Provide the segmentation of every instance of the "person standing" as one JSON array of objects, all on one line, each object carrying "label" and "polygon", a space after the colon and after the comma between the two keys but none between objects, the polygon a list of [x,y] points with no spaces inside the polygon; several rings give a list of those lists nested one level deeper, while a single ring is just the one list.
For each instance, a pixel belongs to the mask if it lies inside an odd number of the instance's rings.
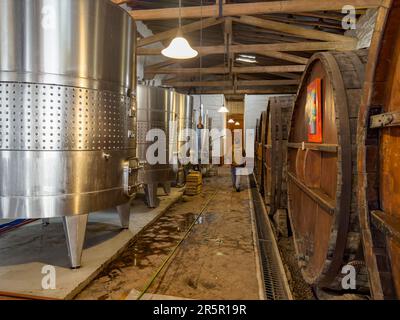
[{"label": "person standing", "polygon": [[242,152],[242,157],[241,161],[242,163],[240,164],[236,162],[236,156],[231,166],[231,172],[233,188],[237,191],[235,192],[240,192],[241,190],[241,175],[239,174],[241,170],[239,169],[246,167],[246,163],[245,158],[246,160],[246,154],[244,150]]}]

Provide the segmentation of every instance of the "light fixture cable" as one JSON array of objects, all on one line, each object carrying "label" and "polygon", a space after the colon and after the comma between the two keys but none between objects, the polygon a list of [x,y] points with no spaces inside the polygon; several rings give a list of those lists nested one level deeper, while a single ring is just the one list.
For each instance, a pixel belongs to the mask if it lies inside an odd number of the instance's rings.
[{"label": "light fixture cable", "polygon": [[[201,0],[201,7],[200,28],[200,48],[202,48],[203,44],[203,0]],[[203,72],[202,74],[203,62],[203,57],[200,53],[200,91],[201,89],[200,96],[200,105],[202,105],[202,99],[203,87],[202,82],[203,76],[202,78]]]},{"label": "light fixture cable", "polygon": [[179,0],[179,29],[181,32],[182,22],[182,4],[181,0]]},{"label": "light fixture cable", "polygon": [[166,57],[173,59],[189,59],[194,58],[198,56],[198,52],[191,47],[189,42],[184,38],[182,30],[182,0],[179,0],[179,18],[178,23],[179,25],[177,35],[171,42],[169,46],[163,50],[162,49],[162,54]]}]

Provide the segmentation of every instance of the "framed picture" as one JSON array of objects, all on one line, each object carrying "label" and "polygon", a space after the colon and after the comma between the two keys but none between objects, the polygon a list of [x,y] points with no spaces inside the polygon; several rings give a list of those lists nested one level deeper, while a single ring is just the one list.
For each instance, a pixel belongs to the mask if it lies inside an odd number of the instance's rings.
[{"label": "framed picture", "polygon": [[322,81],[319,77],[310,83],[307,89],[307,94],[306,111],[305,109],[306,116],[306,120],[308,136],[308,142],[322,143],[323,139],[322,134],[322,108],[321,89],[321,85]]}]

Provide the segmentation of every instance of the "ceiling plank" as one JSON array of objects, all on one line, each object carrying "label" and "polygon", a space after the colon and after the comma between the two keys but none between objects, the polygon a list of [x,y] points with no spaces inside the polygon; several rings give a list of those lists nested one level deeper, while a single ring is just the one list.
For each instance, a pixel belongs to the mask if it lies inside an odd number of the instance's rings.
[{"label": "ceiling plank", "polygon": [[238,80],[237,82],[238,86],[275,86],[294,85],[299,85],[300,83],[300,79],[296,79],[298,80],[252,80],[254,81],[248,80]]},{"label": "ceiling plank", "polygon": [[234,21],[240,23],[249,25],[265,29],[272,30],[305,38],[314,40],[329,41],[346,41],[356,43],[357,39],[353,37],[350,37],[331,33],[312,29],[295,26],[285,23],[269,20],[259,18],[250,16],[242,16],[239,18],[233,18]]},{"label": "ceiling plank", "polygon": [[148,69],[155,69],[165,67],[169,65],[175,64],[180,62],[182,61],[171,59],[166,60],[158,63],[144,66]]},{"label": "ceiling plank", "polygon": [[[290,0],[286,1],[273,1],[263,2],[228,4],[223,4],[222,16],[236,16],[262,14],[279,13],[313,12],[320,11],[332,11],[341,10],[344,6],[349,4],[349,0],[333,0]],[[134,10],[130,11],[131,16],[137,20],[166,20],[179,18],[180,10],[182,18],[218,17],[220,13],[218,4],[215,5],[199,6],[178,8],[171,8],[144,10]],[[350,4],[357,9],[370,8],[375,8],[380,6],[387,5],[386,0],[352,0]]]},{"label": "ceiling plank", "polygon": [[[174,81],[166,81],[162,83],[169,86],[178,88],[201,87],[228,87],[233,85],[232,81]],[[300,80],[243,80],[239,80],[235,83],[238,87],[255,86],[253,87],[260,86],[277,86],[294,85],[298,85],[300,82]]]},{"label": "ceiling plank", "polygon": [[[188,33],[207,28],[216,25],[221,24],[225,20],[222,18],[210,18],[202,20],[182,26],[181,29],[182,33]],[[144,46],[165,40],[173,37],[177,35],[179,28],[175,28],[154,35],[143,39],[139,40],[137,45],[140,47]]]},{"label": "ceiling plank", "polygon": [[234,67],[232,70],[233,73],[271,73],[292,72],[304,72],[305,70],[305,65],[288,65],[286,66],[267,66],[245,67]]},{"label": "ceiling plank", "polygon": [[189,74],[196,75],[201,73],[202,74],[226,74],[229,72],[228,68],[220,67],[211,67],[207,68],[169,68],[149,69],[145,69],[145,73],[148,74]]},{"label": "ceiling plank", "polygon": [[[230,52],[235,53],[263,53],[266,51],[317,51],[332,50],[347,51],[356,49],[356,46],[346,42],[297,42],[293,43],[286,43],[264,44],[231,45]],[[218,54],[225,54],[225,46],[205,46],[195,48],[201,55]],[[160,55],[162,50],[159,48],[137,48],[137,55]]]},{"label": "ceiling plank", "polygon": [[309,59],[291,54],[281,52],[277,51],[265,51],[267,52],[259,53],[258,54],[266,57],[278,59],[291,62],[302,64],[307,64]]},{"label": "ceiling plank", "polygon": [[196,90],[196,92],[194,93],[211,94],[223,94],[227,95],[236,94],[255,94],[253,95],[260,94],[293,94],[297,93],[297,87],[272,87],[274,88],[258,89],[244,89],[234,90],[230,89],[226,90],[208,90],[210,89],[202,90]]},{"label": "ceiling plank", "polygon": [[[170,68],[148,69],[144,70],[146,74],[201,74],[227,74],[231,71],[227,68],[223,67],[197,68],[174,68]],[[236,74],[241,73],[275,73],[300,72],[304,72],[305,68],[305,65],[285,65],[281,66],[268,66],[246,67],[233,67],[232,72]]]}]

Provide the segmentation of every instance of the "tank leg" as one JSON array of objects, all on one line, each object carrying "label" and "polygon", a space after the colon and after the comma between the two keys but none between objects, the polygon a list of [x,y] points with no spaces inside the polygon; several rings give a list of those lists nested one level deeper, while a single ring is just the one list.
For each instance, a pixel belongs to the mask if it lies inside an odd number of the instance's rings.
[{"label": "tank leg", "polygon": [[130,214],[131,202],[129,201],[128,203],[118,206],[117,209],[119,216],[121,224],[121,227],[124,229],[129,229]]},{"label": "tank leg", "polygon": [[185,184],[186,180],[185,169],[183,168],[181,168],[178,173],[178,187],[183,187]]},{"label": "tank leg", "polygon": [[167,183],[163,183],[163,189],[164,191],[168,196],[171,192],[171,183],[169,182]]},{"label": "tank leg", "polygon": [[157,194],[158,184],[147,184],[145,187],[145,191],[147,204],[149,208],[156,208],[158,205],[159,200],[158,202]]},{"label": "tank leg", "polygon": [[63,222],[66,238],[71,265],[73,269],[79,268],[81,265],[81,260],[83,248],[85,237],[87,223],[88,219],[88,215],[69,216],[63,218]]}]

